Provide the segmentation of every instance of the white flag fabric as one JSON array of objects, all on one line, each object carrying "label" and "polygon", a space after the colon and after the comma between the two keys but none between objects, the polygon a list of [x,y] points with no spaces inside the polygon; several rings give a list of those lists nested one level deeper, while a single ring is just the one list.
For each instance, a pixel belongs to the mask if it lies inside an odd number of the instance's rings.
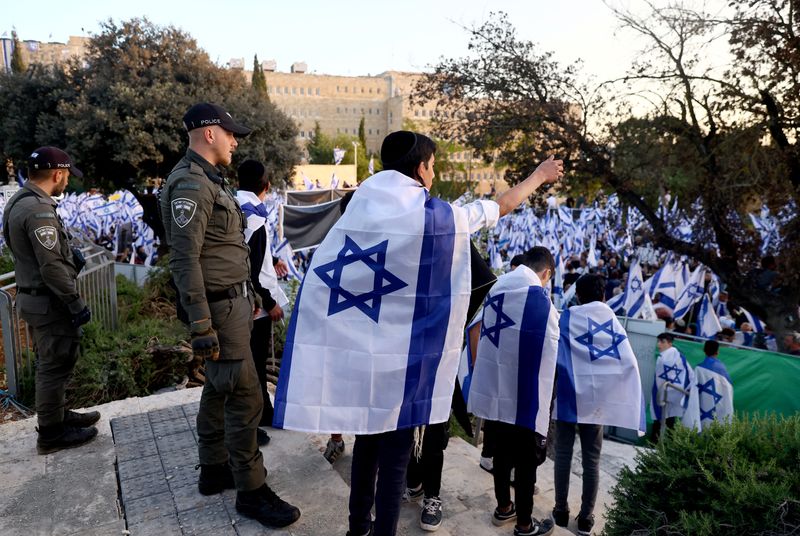
[{"label": "white flag fabric", "polygon": [[698,315],[698,336],[707,339],[714,339],[716,336],[722,329],[713,307],[711,298],[710,298],[708,293],[705,293],[702,300]]},{"label": "white flag fabric", "polygon": [[454,207],[432,196],[413,179],[394,171],[382,171],[367,179],[355,192],[346,211],[318,247],[298,293],[288,331],[275,400],[274,427],[310,432],[372,434],[447,421],[450,411],[470,293],[470,260],[469,227],[466,209]]},{"label": "white flag fabric", "polygon": [[649,294],[645,293],[644,296],[644,301],[643,305],[640,309],[637,317],[646,320],[652,320],[650,321],[659,320]]},{"label": "white flag fabric", "polygon": [[305,174],[301,172],[304,184],[306,190],[311,190],[315,189],[315,185],[314,184]]},{"label": "white flag fabric", "polygon": [[644,304],[645,288],[641,267],[638,258],[631,266],[629,271],[627,284],[624,292],[625,297],[623,306],[626,312],[627,317],[636,318]]},{"label": "white flag fabric", "polygon": [[457,376],[461,388],[462,396],[465,402],[468,402],[469,393],[474,369],[473,362],[473,357],[475,354],[475,349],[472,348],[469,332],[475,325],[480,323],[483,315],[482,310],[477,312],[474,319],[470,322],[465,330],[465,345],[460,356]]},{"label": "white flag fabric", "polygon": [[574,306],[563,313],[560,320],[560,335],[558,353],[555,418],[561,421],[622,427],[638,431],[639,435],[644,435],[646,429],[644,397],[642,391],[637,360],[625,331],[610,308],[603,302],[592,302],[587,304]]},{"label": "white flag fabric", "polygon": [[681,318],[688,313],[692,306],[700,300],[704,293],[704,286],[705,266],[698,265],[690,277],[678,298],[674,310],[673,318],[677,319]]},{"label": "white flag fabric", "polygon": [[236,192],[236,198],[246,218],[247,226],[244,231],[245,241],[249,242],[254,232],[264,228],[266,235],[266,246],[265,257],[258,275],[259,284],[268,290],[272,297],[281,308],[287,307],[289,300],[279,285],[277,275],[272,262],[272,252],[269,239],[271,235],[268,222],[268,213],[265,205],[253,192],[242,190]]},{"label": "white flag fabric", "polygon": [[557,255],[556,268],[552,283],[553,288],[552,295],[553,302],[555,306],[559,310],[563,308],[563,297],[564,263],[561,255]]},{"label": "white flag fabric", "polygon": [[500,276],[488,295],[484,303],[481,331],[468,399],[468,411],[479,417],[525,427],[547,436],[555,371],[558,340],[558,314],[544,291],[537,275],[524,264],[511,272]]},{"label": "white flag fabric", "polygon": [[335,165],[339,165],[342,161],[345,155],[345,150],[337,147],[333,149],[334,163]]},{"label": "white flag fabric", "polygon": [[370,176],[374,174],[374,158],[375,157],[371,156],[368,165],[368,173]]},{"label": "white flag fabric", "polygon": [[723,363],[714,357],[708,357],[696,367],[696,375],[699,398],[700,421],[702,428],[706,428],[715,420],[726,422],[730,420],[734,412],[733,399],[733,388],[731,380]]},{"label": "white flag fabric", "polygon": [[[695,377],[694,372],[683,355],[677,348],[671,347],[659,355],[657,360],[651,400],[651,416],[653,420],[661,420],[662,411],[666,411],[666,418],[677,417],[683,417],[689,405],[690,398],[678,390],[665,387],[668,383],[690,392],[695,383]],[[659,404],[663,399],[666,391],[666,407]]]},{"label": "white flag fabric", "polygon": [[330,187],[332,189],[336,189],[338,186],[339,180],[335,173],[332,174],[332,175]]}]

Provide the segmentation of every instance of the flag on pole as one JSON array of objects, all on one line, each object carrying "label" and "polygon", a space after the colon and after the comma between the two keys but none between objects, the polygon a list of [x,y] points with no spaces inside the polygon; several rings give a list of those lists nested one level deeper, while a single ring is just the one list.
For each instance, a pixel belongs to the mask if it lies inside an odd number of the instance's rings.
[{"label": "flag on pole", "polygon": [[383,171],[367,179],[355,192],[347,210],[328,233],[316,251],[300,288],[288,329],[275,402],[274,427],[318,433],[372,434],[447,421],[449,417],[470,293],[470,246],[467,213],[432,196],[413,179],[394,171]]},{"label": "flag on pole", "polygon": [[713,308],[711,300],[708,293],[704,293],[698,315],[698,337],[709,339],[714,339],[721,330],[722,328]]},{"label": "flag on pole", "polygon": [[705,267],[699,264],[689,278],[688,282],[679,296],[674,309],[673,317],[677,319],[681,318],[688,313],[692,306],[700,300],[704,293],[704,283]]},{"label": "flag on pole", "polygon": [[629,271],[627,284],[624,292],[625,296],[623,306],[628,317],[636,318],[644,303],[645,289],[641,267],[638,259],[636,259]]},{"label": "flag on pole", "polygon": [[370,155],[370,159],[368,165],[368,173],[370,176],[374,174],[374,157]]},{"label": "flag on pole", "polygon": [[314,184],[305,174],[301,172],[304,184],[306,190],[312,190],[315,188]]},{"label": "flag on pole", "polygon": [[714,357],[706,357],[706,359],[697,366],[696,371],[697,386],[699,395],[700,420],[702,428],[707,428],[715,420],[723,422],[728,422],[734,413],[733,398],[733,388],[731,380],[723,363]]},{"label": "flag on pole", "polygon": [[[666,387],[668,383],[690,392],[695,383],[695,377],[694,372],[681,352],[676,347],[670,347],[659,355],[657,359],[651,401],[651,416],[653,420],[661,420],[662,412],[666,412],[666,418],[677,417],[682,418],[688,409],[690,397],[678,390]],[[666,406],[660,406],[664,398],[666,396]]]},{"label": "flag on pole", "polygon": [[330,184],[331,189],[336,189],[338,186],[339,180],[336,174],[334,172],[332,175],[331,182],[331,186]]},{"label": "flag on pole", "polygon": [[558,343],[558,314],[546,295],[536,274],[525,265],[521,265],[511,272],[500,276],[484,302],[481,332],[468,400],[468,411],[479,417],[525,427],[547,436]]},{"label": "flag on pole", "polygon": [[333,148],[334,163],[335,165],[339,165],[342,161],[345,155],[345,150],[338,147]]},{"label": "flag on pole", "polygon": [[588,304],[573,306],[562,314],[560,322],[560,335],[558,353],[555,418],[561,421],[623,427],[638,431],[639,435],[644,435],[646,429],[645,408],[637,360],[625,331],[610,308],[602,302],[592,302]]}]

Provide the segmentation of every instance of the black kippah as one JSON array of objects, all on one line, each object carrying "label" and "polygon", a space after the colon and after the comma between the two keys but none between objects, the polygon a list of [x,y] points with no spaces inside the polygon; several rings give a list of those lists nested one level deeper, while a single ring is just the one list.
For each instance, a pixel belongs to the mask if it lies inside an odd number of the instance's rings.
[{"label": "black kippah", "polygon": [[400,161],[412,151],[416,145],[417,141],[417,137],[414,132],[406,131],[397,131],[390,134],[384,138],[381,148],[381,159],[384,168]]},{"label": "black kippah", "polygon": [[239,180],[245,180],[256,181],[261,179],[265,172],[265,167],[262,163],[255,160],[246,160],[238,167],[237,174]]}]

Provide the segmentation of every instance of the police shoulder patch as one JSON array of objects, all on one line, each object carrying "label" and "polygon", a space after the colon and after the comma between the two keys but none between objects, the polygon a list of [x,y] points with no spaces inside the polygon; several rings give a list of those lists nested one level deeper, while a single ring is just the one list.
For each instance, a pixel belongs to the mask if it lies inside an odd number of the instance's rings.
[{"label": "police shoulder patch", "polygon": [[58,241],[58,232],[54,226],[42,226],[35,229],[34,233],[38,242],[44,247],[49,250],[52,250],[56,245]]},{"label": "police shoulder patch", "polygon": [[197,203],[191,199],[183,198],[172,199],[171,206],[173,218],[177,225],[181,228],[186,227],[196,213]]}]

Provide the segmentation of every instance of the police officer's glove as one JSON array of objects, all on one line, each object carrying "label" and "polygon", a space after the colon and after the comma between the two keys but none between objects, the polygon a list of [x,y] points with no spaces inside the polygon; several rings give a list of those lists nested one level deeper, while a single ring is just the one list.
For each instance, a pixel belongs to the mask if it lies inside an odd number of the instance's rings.
[{"label": "police officer's glove", "polygon": [[216,331],[209,326],[206,330],[199,332],[191,332],[191,345],[195,356],[204,359],[208,359],[215,361],[219,359],[220,349]]},{"label": "police officer's glove", "polygon": [[72,325],[76,328],[88,323],[91,319],[91,312],[88,306],[85,306],[81,311],[77,313],[72,315]]}]

